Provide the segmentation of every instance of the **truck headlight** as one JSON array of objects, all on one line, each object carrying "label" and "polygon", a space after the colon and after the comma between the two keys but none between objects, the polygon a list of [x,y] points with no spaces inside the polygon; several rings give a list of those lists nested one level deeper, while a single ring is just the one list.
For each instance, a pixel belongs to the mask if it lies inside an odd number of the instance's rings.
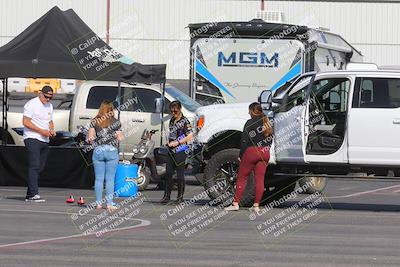
[{"label": "truck headlight", "polygon": [[138,146],[134,145],[136,146],[133,146],[133,153],[138,153],[139,151],[139,150]]},{"label": "truck headlight", "polygon": [[202,115],[198,117],[197,120],[196,125],[197,131],[200,131],[204,125],[205,119],[204,120],[204,115]]}]

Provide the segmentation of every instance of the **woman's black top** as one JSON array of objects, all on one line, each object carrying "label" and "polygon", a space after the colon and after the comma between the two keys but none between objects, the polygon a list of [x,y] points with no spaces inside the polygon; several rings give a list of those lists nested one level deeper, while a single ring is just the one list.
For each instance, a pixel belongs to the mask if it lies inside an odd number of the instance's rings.
[{"label": "woman's black top", "polygon": [[174,117],[171,118],[169,122],[169,142],[176,141],[183,139],[183,138],[191,133],[192,133],[192,127],[189,120],[184,116],[182,115],[180,119],[176,122]]},{"label": "woman's black top", "polygon": [[272,135],[267,137],[266,138],[263,132],[263,122],[262,117],[256,117],[250,119],[245,123],[243,131],[241,138],[240,147],[240,157],[242,157],[244,153],[247,148],[252,146],[265,147],[270,147],[272,143],[273,136]]},{"label": "woman's black top", "polygon": [[121,129],[121,125],[120,121],[112,117],[111,122],[109,126],[105,128],[101,128],[93,119],[92,123],[94,130],[95,128],[96,136],[94,142],[96,146],[103,145],[111,145],[115,147],[118,147],[118,141],[116,138],[116,131],[120,131]]}]

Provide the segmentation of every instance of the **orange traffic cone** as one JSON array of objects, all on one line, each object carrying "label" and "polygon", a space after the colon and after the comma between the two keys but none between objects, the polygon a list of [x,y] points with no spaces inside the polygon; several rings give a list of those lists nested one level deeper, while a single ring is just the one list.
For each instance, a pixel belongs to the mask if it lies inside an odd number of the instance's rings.
[{"label": "orange traffic cone", "polygon": [[66,203],[74,203],[75,201],[73,195],[70,195],[68,199],[67,197]]},{"label": "orange traffic cone", "polygon": [[78,201],[77,202],[78,205],[84,205],[85,203],[85,201],[83,197],[80,197]]}]

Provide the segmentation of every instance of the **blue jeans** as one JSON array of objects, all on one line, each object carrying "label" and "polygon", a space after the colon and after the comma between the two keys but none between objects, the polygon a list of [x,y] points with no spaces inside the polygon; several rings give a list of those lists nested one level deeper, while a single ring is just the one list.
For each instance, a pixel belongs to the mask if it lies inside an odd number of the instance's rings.
[{"label": "blue jeans", "polygon": [[100,145],[94,149],[92,157],[93,162],[94,166],[95,176],[95,187],[96,203],[101,204],[102,197],[104,185],[104,180],[106,180],[106,195],[107,205],[113,205],[114,183],[115,175],[119,159],[118,151],[114,146],[108,145]]}]

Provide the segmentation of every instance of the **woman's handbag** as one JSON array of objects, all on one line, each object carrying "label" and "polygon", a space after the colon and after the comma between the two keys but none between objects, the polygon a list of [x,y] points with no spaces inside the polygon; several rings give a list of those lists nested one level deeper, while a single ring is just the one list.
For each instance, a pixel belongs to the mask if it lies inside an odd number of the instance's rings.
[{"label": "woman's handbag", "polygon": [[166,162],[170,156],[170,150],[169,148],[165,146],[160,146],[162,147],[155,148],[154,151],[154,155],[156,162],[156,164],[162,164]]},{"label": "woman's handbag", "polygon": [[164,156],[168,156],[170,151],[168,147],[164,146],[162,146],[154,149],[154,153],[155,155]]}]

